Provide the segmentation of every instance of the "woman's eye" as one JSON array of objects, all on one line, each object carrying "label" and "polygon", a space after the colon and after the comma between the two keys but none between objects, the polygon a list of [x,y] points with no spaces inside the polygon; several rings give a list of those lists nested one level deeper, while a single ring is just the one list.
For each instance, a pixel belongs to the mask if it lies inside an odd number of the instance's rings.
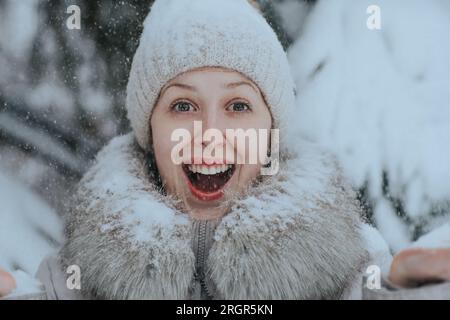
[{"label": "woman's eye", "polygon": [[178,112],[190,112],[195,111],[195,109],[192,104],[191,104],[187,102],[179,102],[172,106],[173,111]]},{"label": "woman's eye", "polygon": [[250,109],[249,105],[246,103],[240,102],[236,102],[238,103],[234,103],[227,108],[228,111],[237,112],[242,112],[249,111]]}]

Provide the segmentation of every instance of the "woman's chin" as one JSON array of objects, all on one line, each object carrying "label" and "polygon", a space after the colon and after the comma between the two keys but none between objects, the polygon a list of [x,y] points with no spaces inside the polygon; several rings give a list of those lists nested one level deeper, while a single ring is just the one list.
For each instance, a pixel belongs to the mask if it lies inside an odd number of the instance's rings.
[{"label": "woman's chin", "polygon": [[195,219],[202,220],[207,220],[220,218],[226,214],[227,210],[225,206],[226,198],[226,192],[222,192],[219,194],[197,194],[194,190],[194,192],[187,188],[186,192],[185,205],[188,209],[189,214]]}]

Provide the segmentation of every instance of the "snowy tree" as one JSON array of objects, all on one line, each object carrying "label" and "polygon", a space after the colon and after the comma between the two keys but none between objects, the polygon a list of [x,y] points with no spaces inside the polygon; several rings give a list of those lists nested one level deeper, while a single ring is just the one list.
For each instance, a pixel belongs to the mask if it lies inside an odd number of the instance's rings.
[{"label": "snowy tree", "polygon": [[[24,171],[40,173],[32,177],[28,174],[23,180],[32,185],[49,201],[59,209],[64,202],[64,195],[60,190],[69,190],[71,185],[80,178],[101,146],[114,135],[128,131],[124,108],[125,88],[133,54],[137,45],[143,19],[149,11],[150,2],[129,2],[119,1],[109,2],[77,1],[81,15],[81,30],[70,29],[65,25],[70,16],[66,9],[73,3],[69,1],[41,1],[37,0],[15,1],[8,0],[0,3],[0,67],[2,74],[0,81],[0,147],[2,151],[2,164],[6,171],[14,170],[19,177]],[[16,157],[24,158],[23,165],[16,169]],[[40,170],[26,169],[37,166]]]},{"label": "snowy tree", "polygon": [[303,7],[294,1],[286,1],[281,8],[289,15],[292,33],[297,38],[288,51],[298,89],[298,133],[322,144],[337,154],[347,173],[361,190],[361,199],[365,202],[369,215],[395,251],[402,249],[422,234],[450,220],[450,90],[450,42],[448,38],[450,31],[450,3],[441,0],[425,1],[376,1],[380,12],[380,29],[369,29],[366,22],[371,17],[367,10],[373,3],[369,1],[318,1],[310,10],[299,31],[292,10],[305,11]]}]

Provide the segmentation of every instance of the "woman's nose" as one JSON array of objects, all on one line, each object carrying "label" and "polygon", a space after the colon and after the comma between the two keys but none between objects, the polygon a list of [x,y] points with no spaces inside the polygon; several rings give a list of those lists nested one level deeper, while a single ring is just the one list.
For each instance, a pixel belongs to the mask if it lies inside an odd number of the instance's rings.
[{"label": "woman's nose", "polygon": [[[207,146],[213,142],[215,147],[221,147],[224,143],[226,130],[227,128],[226,119],[224,115],[216,108],[212,108],[203,113],[201,121],[202,121],[202,134],[205,139],[203,139],[202,143],[205,148]],[[223,138],[218,140],[217,139],[219,134]]]},{"label": "woman's nose", "polygon": [[223,114],[220,113],[217,109],[218,108],[212,108],[206,112],[203,113],[202,120],[202,124],[203,130],[204,132],[210,129],[220,130],[223,134],[224,133],[226,128],[226,119],[225,119]]}]

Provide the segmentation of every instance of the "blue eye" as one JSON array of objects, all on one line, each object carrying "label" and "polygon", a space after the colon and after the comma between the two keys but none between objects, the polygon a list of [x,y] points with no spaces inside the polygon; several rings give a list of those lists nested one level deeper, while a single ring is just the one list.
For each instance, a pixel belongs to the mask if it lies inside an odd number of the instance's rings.
[{"label": "blue eye", "polygon": [[190,103],[186,102],[179,102],[175,104],[174,104],[172,108],[173,111],[178,112],[182,112],[180,113],[195,111],[195,108]]},{"label": "blue eye", "polygon": [[232,104],[227,108],[228,111],[237,112],[245,112],[250,110],[250,106],[246,103],[241,102],[237,102]]}]

